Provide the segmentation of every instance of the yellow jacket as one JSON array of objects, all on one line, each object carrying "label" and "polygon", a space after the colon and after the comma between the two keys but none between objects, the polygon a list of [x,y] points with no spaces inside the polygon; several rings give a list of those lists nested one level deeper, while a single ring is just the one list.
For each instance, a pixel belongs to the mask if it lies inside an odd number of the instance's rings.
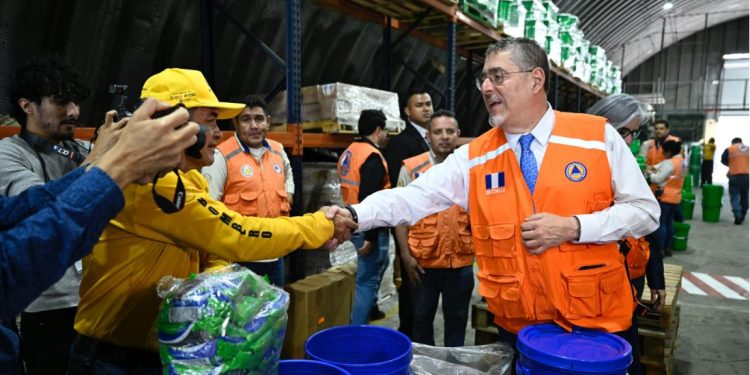
[{"label": "yellow jacket", "polygon": [[[196,169],[181,174],[186,191],[186,201],[183,210],[172,214],[164,214],[154,202],[151,192],[151,185],[130,185],[123,191],[126,206],[115,219],[110,222],[91,254],[83,259],[84,271],[80,289],[80,301],[74,327],[81,334],[118,345],[153,351],[158,349],[155,324],[161,300],[156,293],[156,285],[162,277],[169,275],[180,278],[227,264],[223,259],[231,261],[250,261],[280,257],[298,248],[317,249],[333,236],[333,225],[322,213],[308,214],[301,217],[260,218],[243,216],[227,209],[224,204],[211,198],[206,180]],[[157,192],[166,197],[173,196],[177,179],[173,172],[158,181]]]}]

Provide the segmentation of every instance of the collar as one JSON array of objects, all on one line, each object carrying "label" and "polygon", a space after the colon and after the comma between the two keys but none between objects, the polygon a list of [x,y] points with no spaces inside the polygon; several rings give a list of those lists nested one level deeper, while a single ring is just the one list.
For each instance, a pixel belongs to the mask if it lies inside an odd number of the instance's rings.
[{"label": "collar", "polygon": [[381,150],[381,148],[369,140],[368,138],[364,137],[359,137],[354,139],[355,142],[364,142],[369,144],[379,150]]},{"label": "collar", "polygon": [[[238,144],[242,149],[244,152],[249,153],[251,152],[252,148],[251,148],[242,142],[239,138],[236,133],[234,135],[235,139]],[[270,145],[265,138],[264,138],[262,142],[262,147],[258,149],[264,149],[262,148],[271,149]]]},{"label": "collar", "polygon": [[409,122],[421,136],[423,138],[426,140],[427,138],[427,130],[423,127],[409,120]]},{"label": "collar", "polygon": [[534,136],[534,142],[538,142],[543,148],[545,148],[549,140],[554,126],[555,118],[554,112],[548,102],[547,110],[538,123],[532,128],[531,132],[522,134],[505,133],[506,138],[512,150],[514,151],[521,136],[529,133]]}]

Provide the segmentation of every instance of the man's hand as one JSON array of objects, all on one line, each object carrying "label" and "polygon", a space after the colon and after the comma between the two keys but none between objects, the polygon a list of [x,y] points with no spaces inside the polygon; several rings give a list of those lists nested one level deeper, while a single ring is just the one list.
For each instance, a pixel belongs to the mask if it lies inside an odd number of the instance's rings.
[{"label": "man's hand", "polygon": [[365,240],[362,247],[358,248],[357,251],[358,256],[362,257],[368,255],[371,251],[373,247],[373,245],[371,241],[369,241]]},{"label": "man's hand", "polygon": [[401,256],[405,269],[409,276],[410,283],[415,286],[421,284],[421,277],[420,275],[426,273],[414,257],[408,252],[401,252]]},{"label": "man's hand", "polygon": [[120,121],[114,122],[114,118],[118,113],[114,110],[106,112],[104,123],[97,130],[95,137],[92,141],[96,140],[95,146],[84,161],[83,164],[92,164],[97,162],[101,157],[104,154],[112,148],[117,142],[123,127],[127,124],[129,118],[120,119]]},{"label": "man's hand", "polygon": [[176,167],[184,154],[184,150],[196,142],[199,129],[196,123],[187,123],[189,115],[186,109],[180,108],[168,115],[157,119],[150,118],[155,112],[169,108],[169,104],[152,99],[147,99],[135,112],[124,128],[119,133],[119,137],[109,151],[102,155],[93,165],[97,166],[109,174],[118,185],[122,189],[130,183],[140,179],[149,178],[163,171]]},{"label": "man's hand", "polygon": [[558,246],[564,242],[577,240],[581,226],[575,217],[563,217],[547,213],[540,213],[528,216],[521,225],[522,237],[527,248],[530,253],[538,255],[552,247]]},{"label": "man's hand", "polygon": [[334,234],[332,239],[325,244],[325,247],[330,251],[335,250],[336,246],[351,238],[351,233],[357,229],[358,229],[358,225],[351,219],[351,215],[347,215],[341,214],[341,211],[348,213],[348,210],[335,206],[325,207],[321,207],[320,211],[325,212],[328,219],[333,221],[334,229]]},{"label": "man's hand", "polygon": [[657,312],[661,312],[663,308],[666,298],[666,291],[663,289],[651,289],[651,301],[652,309]]}]

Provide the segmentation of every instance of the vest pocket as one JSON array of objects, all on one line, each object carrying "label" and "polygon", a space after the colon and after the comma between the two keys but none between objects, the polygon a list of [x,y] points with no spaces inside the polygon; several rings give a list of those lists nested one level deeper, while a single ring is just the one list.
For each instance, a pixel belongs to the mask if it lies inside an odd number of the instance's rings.
[{"label": "vest pocket", "polygon": [[612,265],[598,268],[583,270],[578,270],[564,275],[568,295],[565,316],[572,319],[587,317],[597,317],[619,306],[620,302],[619,295],[622,281],[620,273],[624,274],[622,268],[617,265]]},{"label": "vest pocket", "polygon": [[525,307],[524,300],[521,295],[521,281],[515,276],[509,276],[497,277],[490,275],[486,275],[478,273],[479,285],[478,290],[481,296],[485,297],[488,303],[491,307],[491,311],[497,316],[508,318],[530,318],[530,314],[526,313],[530,310]]},{"label": "vest pocket", "polygon": [[513,274],[518,270],[515,247],[515,224],[497,224],[488,226],[484,225],[476,225],[472,226],[472,231],[474,242],[474,247],[481,271],[491,275]]},{"label": "vest pocket", "polygon": [[413,254],[416,258],[425,259],[429,259],[434,258],[438,256],[437,251],[437,236],[422,236],[410,235],[408,239],[408,243]]},{"label": "vest pocket", "polygon": [[459,245],[457,251],[460,254],[474,254],[474,248],[472,238],[471,226],[469,225],[468,216],[464,215],[459,215],[458,222],[459,223],[458,238]]},{"label": "vest pocket", "polygon": [[279,197],[280,209],[280,216],[289,216],[290,214],[290,206],[288,198],[288,194],[286,190],[277,190],[277,193]]},{"label": "vest pocket", "polygon": [[254,216],[258,214],[257,202],[258,192],[243,192],[239,194],[229,194],[224,197],[224,202],[227,207],[246,216]]}]

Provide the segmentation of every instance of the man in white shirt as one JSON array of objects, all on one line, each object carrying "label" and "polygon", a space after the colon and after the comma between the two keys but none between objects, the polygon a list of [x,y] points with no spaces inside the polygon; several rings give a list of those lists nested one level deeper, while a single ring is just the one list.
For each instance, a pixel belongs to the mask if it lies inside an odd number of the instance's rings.
[{"label": "man in white shirt", "polygon": [[[637,332],[630,331],[632,314],[632,291],[616,241],[629,236],[640,237],[652,232],[658,227],[659,207],[644,180],[632,177],[640,174],[639,167],[621,136],[602,117],[554,112],[546,99],[549,71],[547,55],[533,40],[521,38],[504,38],[488,47],[482,73],[476,83],[482,93],[493,129],[457,150],[442,163],[435,166],[406,187],[377,192],[358,204],[328,213],[346,215],[358,219],[361,231],[380,226],[413,225],[417,220],[457,204],[469,211],[478,264],[479,292],[485,297],[500,329],[500,340],[514,346],[517,332],[526,325],[552,321],[569,330],[574,326],[600,329],[619,334],[630,341],[637,340]],[[628,371],[638,375],[641,370],[634,366]]]}]

